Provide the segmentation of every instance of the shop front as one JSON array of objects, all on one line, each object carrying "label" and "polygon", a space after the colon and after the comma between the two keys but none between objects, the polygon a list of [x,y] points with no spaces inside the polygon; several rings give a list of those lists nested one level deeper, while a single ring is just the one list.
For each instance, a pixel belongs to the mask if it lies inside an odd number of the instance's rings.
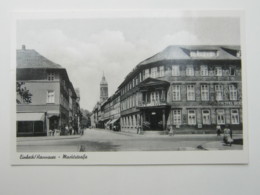
[{"label": "shop front", "polygon": [[45,123],[45,113],[17,113],[17,133],[17,137],[22,136],[46,136],[47,134]]}]

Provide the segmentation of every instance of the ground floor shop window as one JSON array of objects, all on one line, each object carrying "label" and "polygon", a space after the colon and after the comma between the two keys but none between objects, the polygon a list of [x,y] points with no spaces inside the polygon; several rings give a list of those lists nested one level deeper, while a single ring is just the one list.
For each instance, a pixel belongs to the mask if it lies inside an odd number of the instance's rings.
[{"label": "ground floor shop window", "polygon": [[203,124],[210,124],[210,111],[208,110],[202,110],[202,118],[203,122],[202,120]]},{"label": "ground floor shop window", "polygon": [[176,125],[181,125],[181,110],[174,110],[173,113],[173,124]]},{"label": "ground floor shop window", "polygon": [[232,109],[231,112],[231,123],[234,124],[239,124],[239,116],[238,109]]},{"label": "ground floor shop window", "polygon": [[221,124],[219,125],[224,124],[225,124],[225,114],[224,110],[217,110],[217,124]]},{"label": "ground floor shop window", "polygon": [[18,133],[33,133],[33,122],[29,121],[19,121],[18,124]]},{"label": "ground floor shop window", "polygon": [[17,125],[18,125],[17,128],[17,132],[20,133],[27,133],[31,134],[36,133],[43,133],[44,131],[43,125],[43,121],[19,121]]},{"label": "ground floor shop window", "polygon": [[196,123],[196,114],[195,110],[188,110],[188,124],[191,125],[195,125]]}]

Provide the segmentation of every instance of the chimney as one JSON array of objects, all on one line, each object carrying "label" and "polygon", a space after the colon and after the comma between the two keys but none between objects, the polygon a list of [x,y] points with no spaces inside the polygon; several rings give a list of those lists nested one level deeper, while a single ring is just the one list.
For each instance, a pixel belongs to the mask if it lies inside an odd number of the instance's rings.
[{"label": "chimney", "polygon": [[26,46],[24,45],[22,45],[22,50],[26,50]]}]

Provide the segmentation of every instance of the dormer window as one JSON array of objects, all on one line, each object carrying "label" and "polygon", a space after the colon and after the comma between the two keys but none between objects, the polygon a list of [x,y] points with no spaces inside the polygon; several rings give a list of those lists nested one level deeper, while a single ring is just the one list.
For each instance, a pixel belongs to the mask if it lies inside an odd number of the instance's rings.
[{"label": "dormer window", "polygon": [[51,72],[49,74],[48,72],[47,78],[50,82],[51,81],[55,80],[55,73]]},{"label": "dormer window", "polygon": [[193,57],[200,57],[204,58],[211,57],[217,57],[218,55],[218,51],[216,50],[191,50],[190,52],[190,56]]}]

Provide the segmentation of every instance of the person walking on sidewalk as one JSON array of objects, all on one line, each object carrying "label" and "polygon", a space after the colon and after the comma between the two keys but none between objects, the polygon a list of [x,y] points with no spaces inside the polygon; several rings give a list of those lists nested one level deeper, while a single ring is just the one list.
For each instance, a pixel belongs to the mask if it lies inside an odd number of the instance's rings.
[{"label": "person walking on sidewalk", "polygon": [[174,130],[173,125],[170,125],[169,128],[169,136],[173,136],[174,134]]},{"label": "person walking on sidewalk", "polygon": [[224,135],[223,139],[224,143],[231,146],[233,142],[232,136],[232,132],[228,126],[227,124],[224,130]]},{"label": "person walking on sidewalk", "polygon": [[221,127],[222,126],[218,125],[216,127],[217,136],[220,136],[221,134]]},{"label": "person walking on sidewalk", "polygon": [[140,125],[138,123],[137,128],[137,134],[141,133],[140,132]]}]

